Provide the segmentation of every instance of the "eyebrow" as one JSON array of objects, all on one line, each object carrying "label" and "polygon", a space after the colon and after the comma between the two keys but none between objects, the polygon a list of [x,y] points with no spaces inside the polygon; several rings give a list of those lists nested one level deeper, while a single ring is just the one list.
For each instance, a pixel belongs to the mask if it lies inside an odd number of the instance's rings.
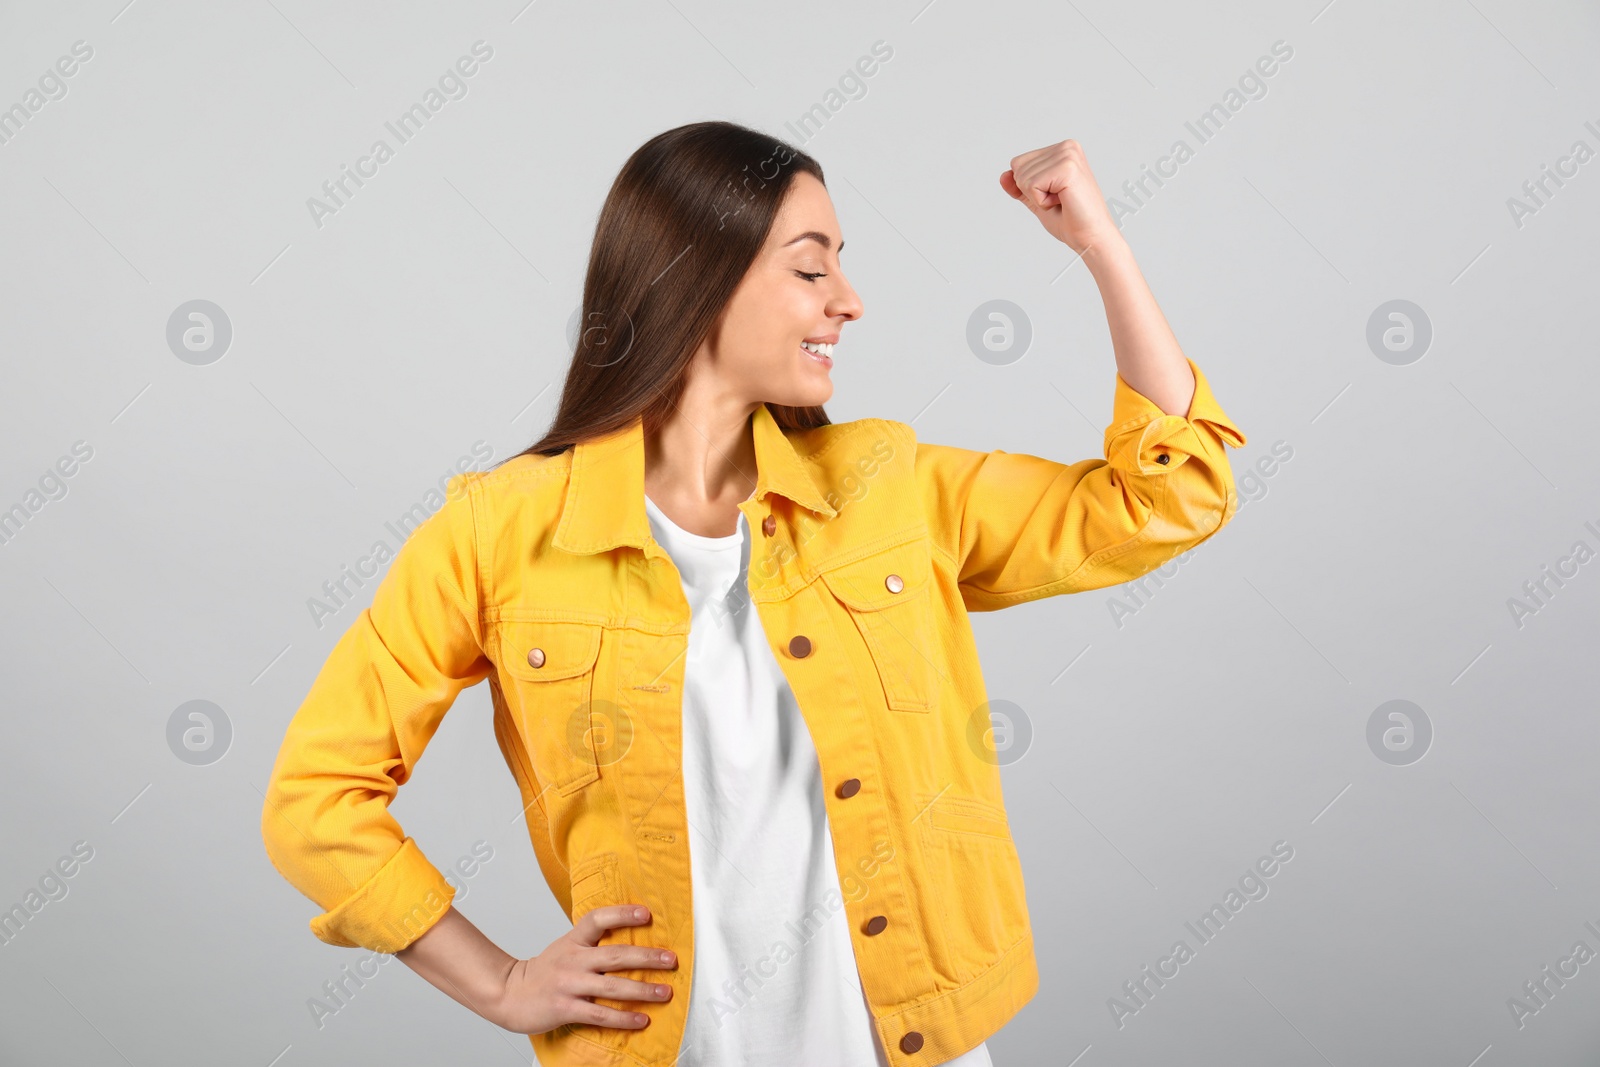
[{"label": "eyebrow", "polygon": [[[820,244],[824,250],[829,250],[832,246],[831,238],[826,234],[814,230],[804,232],[784,244],[782,247],[786,247],[808,239],[812,240]],[[845,242],[841,240],[838,251],[842,252]]]}]

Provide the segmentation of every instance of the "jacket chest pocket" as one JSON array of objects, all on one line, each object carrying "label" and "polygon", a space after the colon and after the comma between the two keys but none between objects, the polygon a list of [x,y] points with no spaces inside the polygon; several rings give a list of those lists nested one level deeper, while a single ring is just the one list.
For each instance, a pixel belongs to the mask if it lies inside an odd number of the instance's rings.
[{"label": "jacket chest pocket", "polygon": [[932,569],[927,540],[918,539],[824,571],[820,574],[831,595],[845,607],[868,649],[889,708],[909,712],[929,712],[937,702],[941,672],[937,665],[941,647],[933,613],[931,582]]},{"label": "jacket chest pocket", "polygon": [[497,628],[497,664],[508,681],[502,686],[541,785],[566,796],[599,778],[594,735],[593,695],[603,631],[600,624],[565,621],[502,621]]}]

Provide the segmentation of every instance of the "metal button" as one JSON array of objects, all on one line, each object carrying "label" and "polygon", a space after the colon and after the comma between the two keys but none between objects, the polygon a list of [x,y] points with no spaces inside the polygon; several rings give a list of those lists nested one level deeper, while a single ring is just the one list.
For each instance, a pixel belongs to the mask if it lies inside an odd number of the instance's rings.
[{"label": "metal button", "polygon": [[839,797],[847,799],[857,794],[861,787],[860,779],[854,778],[850,778],[841,783],[836,789],[836,793]]},{"label": "metal button", "polygon": [[812,644],[809,638],[803,635],[797,635],[790,640],[788,647],[790,654],[796,658],[805,658],[812,652]]},{"label": "metal button", "polygon": [[898,593],[902,591],[904,587],[904,583],[900,576],[896,574],[889,574],[885,580],[886,587],[893,593]]},{"label": "metal button", "polygon": [[1163,453],[1158,455],[1157,462],[1161,464],[1169,464],[1169,456]]},{"label": "metal button", "polygon": [[764,534],[769,537],[774,536],[776,529],[776,522],[775,517],[769,514],[762,522],[761,527]]},{"label": "metal button", "polygon": [[527,654],[527,661],[531,667],[540,668],[546,663],[546,655],[542,649],[536,647],[529,650]]},{"label": "metal button", "polygon": [[919,1031],[909,1031],[900,1039],[899,1046],[903,1052],[912,1053],[919,1051],[923,1047],[924,1039]]},{"label": "metal button", "polygon": [[886,928],[887,924],[886,916],[878,915],[871,918],[866,924],[864,928],[865,932],[869,935],[876,935]]}]

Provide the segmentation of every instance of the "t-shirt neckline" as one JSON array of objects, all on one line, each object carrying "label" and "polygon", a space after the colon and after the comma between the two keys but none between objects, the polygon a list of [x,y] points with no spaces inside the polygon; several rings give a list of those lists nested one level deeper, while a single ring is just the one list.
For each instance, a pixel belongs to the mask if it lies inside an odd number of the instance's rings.
[{"label": "t-shirt neckline", "polygon": [[731,534],[722,536],[709,536],[697,534],[686,530],[671,520],[647,494],[645,500],[647,511],[672,534],[674,538],[692,547],[717,551],[728,551],[740,549],[744,538],[743,528],[744,518],[742,511],[740,517],[741,528]]}]

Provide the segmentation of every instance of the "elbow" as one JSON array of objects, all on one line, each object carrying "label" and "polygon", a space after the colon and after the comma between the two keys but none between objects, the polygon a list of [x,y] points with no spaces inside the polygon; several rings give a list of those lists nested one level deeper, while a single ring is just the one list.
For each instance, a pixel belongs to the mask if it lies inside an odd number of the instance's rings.
[{"label": "elbow", "polygon": [[276,768],[265,790],[259,825],[261,840],[269,861],[281,876],[298,890],[310,897],[317,881],[316,873],[326,860],[318,846],[319,821],[315,812],[324,805],[296,785],[295,779]]},{"label": "elbow", "polygon": [[294,846],[304,840],[295,830],[284,810],[285,799],[275,774],[267,787],[261,812],[259,828],[263,845],[269,860],[282,877],[298,887],[300,882],[295,873],[301,870],[302,849]]},{"label": "elbow", "polygon": [[1149,500],[1150,507],[1145,529],[1147,543],[1161,546],[1162,561],[1188,551],[1210,538],[1231,521],[1238,510],[1239,500],[1230,471],[1226,466],[1217,468],[1198,463],[1191,457],[1182,467],[1158,479]]},{"label": "elbow", "polygon": [[1208,539],[1230,522],[1237,512],[1239,500],[1229,468],[1224,466],[1219,469],[1213,468],[1206,469],[1203,477],[1194,479],[1187,484],[1173,487],[1180,499],[1178,525],[1188,533],[1179,551],[1190,548]]}]

